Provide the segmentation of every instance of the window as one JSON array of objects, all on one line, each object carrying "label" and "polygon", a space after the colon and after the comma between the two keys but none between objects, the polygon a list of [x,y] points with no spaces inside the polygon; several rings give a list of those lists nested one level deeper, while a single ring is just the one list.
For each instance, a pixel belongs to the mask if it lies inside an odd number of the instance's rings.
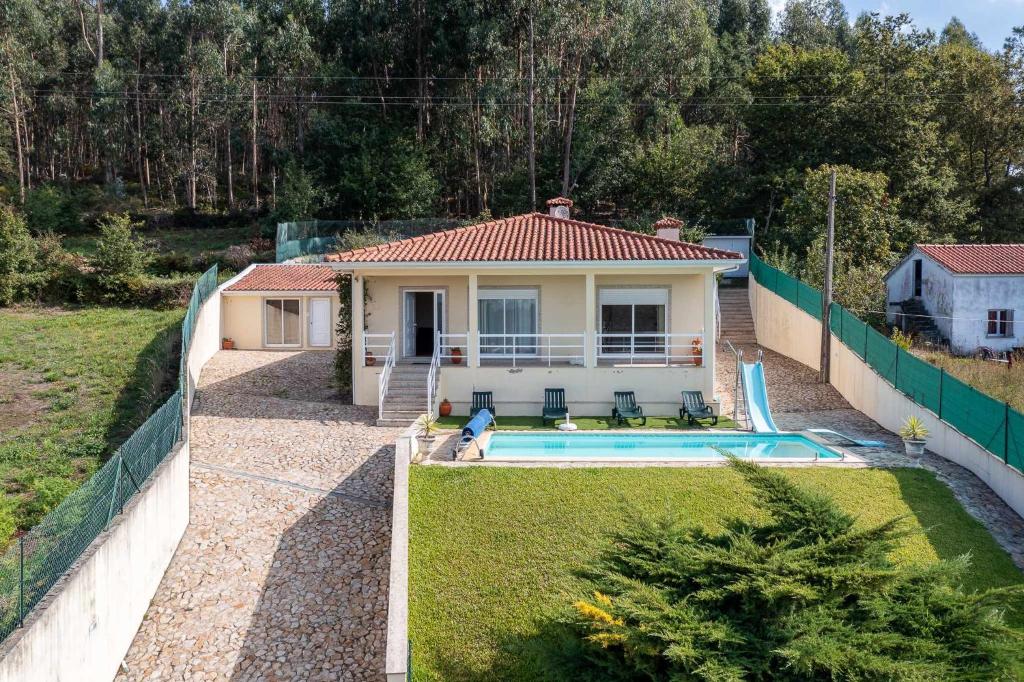
[{"label": "window", "polygon": [[535,335],[538,331],[538,314],[537,291],[530,289],[487,289],[478,291],[478,306],[481,356],[521,355],[535,355],[537,351]]},{"label": "window", "polygon": [[1014,335],[1013,328],[1013,310],[1002,309],[1002,310],[988,310],[987,335],[990,337],[1011,337]]},{"label": "window", "polygon": [[301,303],[299,299],[266,299],[265,304],[265,342],[267,346],[301,346]]},{"label": "window", "polygon": [[600,308],[601,353],[607,355],[665,354],[665,334],[667,327],[668,289],[602,289],[599,296]]}]

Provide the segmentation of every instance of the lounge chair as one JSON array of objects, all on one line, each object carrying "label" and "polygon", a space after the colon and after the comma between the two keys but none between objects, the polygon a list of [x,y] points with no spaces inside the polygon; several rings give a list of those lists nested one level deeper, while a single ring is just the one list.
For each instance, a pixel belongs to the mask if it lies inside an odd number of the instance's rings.
[{"label": "lounge chair", "polygon": [[481,459],[484,457],[484,450],[477,441],[487,428],[495,424],[494,419],[490,412],[485,409],[481,409],[466,425],[463,429],[459,440],[453,449],[452,454],[453,461],[458,459],[459,454],[465,452],[474,442],[477,446]]},{"label": "lounge chair", "polygon": [[615,406],[612,412],[613,419],[616,419],[619,425],[626,424],[628,419],[641,419],[641,426],[646,425],[646,418],[641,407],[636,404],[635,396],[633,391],[614,392],[614,398]]},{"label": "lounge chair", "polygon": [[472,405],[470,411],[470,417],[472,417],[482,410],[488,410],[492,416],[496,416],[496,411],[494,407],[492,392],[488,391],[473,391],[472,396]]},{"label": "lounge chair", "polygon": [[549,420],[553,422],[561,418],[568,419],[568,410],[565,399],[565,389],[561,388],[544,388],[544,404],[542,412],[542,425],[545,425]]},{"label": "lounge chair", "polygon": [[683,405],[679,411],[679,417],[681,420],[685,417],[691,426],[697,425],[701,419],[712,419],[711,426],[717,425],[718,421],[718,417],[714,414],[712,408],[706,405],[701,391],[681,391]]}]

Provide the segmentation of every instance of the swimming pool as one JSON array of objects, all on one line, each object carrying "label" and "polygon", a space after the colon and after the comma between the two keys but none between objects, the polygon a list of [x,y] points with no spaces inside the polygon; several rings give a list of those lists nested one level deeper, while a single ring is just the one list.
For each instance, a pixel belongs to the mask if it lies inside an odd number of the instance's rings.
[{"label": "swimming pool", "polygon": [[839,461],[844,458],[841,453],[818,443],[801,434],[705,433],[681,434],[635,433],[531,433],[493,432],[485,446],[486,460],[576,461],[601,460],[636,461],[672,461],[676,460],[719,461],[726,459],[719,448],[741,458],[774,460],[807,461],[824,460]]}]

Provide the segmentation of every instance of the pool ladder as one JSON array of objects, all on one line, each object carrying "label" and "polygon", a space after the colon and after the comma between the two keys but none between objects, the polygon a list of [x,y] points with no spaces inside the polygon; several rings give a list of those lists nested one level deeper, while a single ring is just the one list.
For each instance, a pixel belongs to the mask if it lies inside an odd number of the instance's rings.
[{"label": "pool ladder", "polygon": [[[736,358],[736,377],[734,391],[734,402],[733,419],[736,423],[740,423],[739,414],[739,409],[741,401],[743,402],[744,424],[748,429],[750,427],[745,399],[742,389],[742,370],[743,350],[737,350],[728,339],[725,343],[729,350],[733,353]],[[762,362],[763,358],[763,350],[758,348],[757,357],[757,362]]]}]

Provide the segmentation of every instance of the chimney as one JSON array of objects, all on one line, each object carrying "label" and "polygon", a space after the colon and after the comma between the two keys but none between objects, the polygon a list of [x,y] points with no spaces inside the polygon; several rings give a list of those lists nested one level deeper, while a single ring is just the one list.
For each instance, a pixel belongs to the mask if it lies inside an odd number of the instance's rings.
[{"label": "chimney", "polygon": [[671,241],[680,242],[680,229],[683,225],[682,221],[671,217],[666,216],[654,223],[657,237]]},{"label": "chimney", "polygon": [[549,215],[553,217],[561,218],[570,219],[570,209],[572,208],[573,204],[572,200],[562,197],[558,197],[547,200],[546,204],[549,209]]}]

